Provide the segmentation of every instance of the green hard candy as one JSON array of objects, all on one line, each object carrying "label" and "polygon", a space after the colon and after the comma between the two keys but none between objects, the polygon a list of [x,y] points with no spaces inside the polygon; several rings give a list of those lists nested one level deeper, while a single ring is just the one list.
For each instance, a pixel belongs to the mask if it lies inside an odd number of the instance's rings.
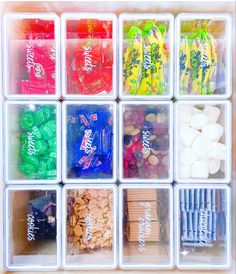
[{"label": "green hard candy", "polygon": [[31,128],[34,124],[34,117],[32,112],[30,111],[26,111],[28,112],[23,112],[23,113],[20,118],[20,122],[22,129],[27,129]]},{"label": "green hard candy", "polygon": [[39,140],[35,142],[35,146],[36,154],[37,156],[42,155],[48,152],[48,146],[46,142],[42,140]]},{"label": "green hard candy", "polygon": [[20,137],[20,141],[22,145],[25,144],[27,144],[28,140],[27,134],[23,133],[22,133]]},{"label": "green hard candy", "polygon": [[42,135],[38,127],[37,126],[33,126],[32,129],[31,129],[34,134],[35,139],[38,140],[42,139]]},{"label": "green hard candy", "polygon": [[50,109],[48,107],[44,106],[42,107],[38,110],[34,112],[35,125],[40,125],[44,123],[48,120],[49,120],[50,116]]},{"label": "green hard candy", "polygon": [[41,132],[44,140],[48,140],[52,138],[56,135],[56,122],[55,120],[51,120],[41,126],[40,129]]},{"label": "green hard candy", "polygon": [[48,140],[48,144],[50,149],[50,152],[56,152],[57,148],[57,142],[56,137],[52,137],[54,138]]},{"label": "green hard candy", "polygon": [[48,178],[55,178],[57,173],[55,169],[54,170],[50,170],[46,172],[47,179]]},{"label": "green hard candy", "polygon": [[32,176],[35,172],[36,171],[35,166],[30,163],[24,163],[19,166],[19,170],[27,176]]},{"label": "green hard candy", "polygon": [[44,161],[40,161],[38,172],[37,174],[39,178],[47,178],[47,163]]},{"label": "green hard candy", "polygon": [[55,158],[49,157],[47,161],[47,168],[48,170],[52,170],[56,168],[56,163]]},{"label": "green hard candy", "polygon": [[27,156],[25,157],[24,158],[24,162],[27,163],[28,163],[34,166],[35,168],[35,170],[37,170],[39,166],[39,161],[38,157],[34,156]]}]

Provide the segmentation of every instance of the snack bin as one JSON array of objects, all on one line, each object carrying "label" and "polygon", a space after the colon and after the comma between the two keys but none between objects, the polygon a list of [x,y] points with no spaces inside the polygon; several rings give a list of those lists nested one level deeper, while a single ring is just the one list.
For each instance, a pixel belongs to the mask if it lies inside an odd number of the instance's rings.
[{"label": "snack bin", "polygon": [[173,190],[171,185],[158,184],[154,185],[150,184],[138,184],[134,185],[128,184],[119,186],[119,265],[121,269],[138,269],[142,270],[147,269],[171,269],[173,265]]},{"label": "snack bin", "polygon": [[231,264],[231,239],[232,235],[231,226],[231,190],[227,185],[217,184],[208,185],[194,184],[188,185],[182,184],[175,187],[175,206],[176,248],[176,264],[179,269],[218,270],[224,270],[230,268]]},{"label": "snack bin", "polygon": [[61,235],[61,215],[60,213],[61,209],[60,205],[61,201],[61,188],[55,185],[49,186],[36,185],[32,186],[20,185],[22,186],[8,186],[5,190],[4,194],[5,202],[4,228],[5,232],[4,237],[5,250],[4,257],[5,268],[10,271],[27,271],[34,270],[49,271],[56,270],[60,267]]},{"label": "snack bin", "polygon": [[56,183],[60,182],[61,152],[61,141],[60,143],[61,133],[60,105],[58,102],[46,101],[6,101],[4,105],[4,136],[5,146],[4,153],[5,157],[4,162],[5,172],[5,184],[35,184],[39,183],[46,184]]},{"label": "snack bin", "polygon": [[129,101],[125,102],[123,101],[119,103],[119,180],[123,183],[171,183],[173,180],[173,106],[172,102],[164,101],[160,101],[156,102],[152,101]]},{"label": "snack bin", "polygon": [[164,100],[171,99],[173,95],[173,62],[174,48],[173,44],[174,28],[174,18],[172,14],[162,13],[163,14],[153,13],[124,13],[119,15],[119,95],[121,99],[128,100]]},{"label": "snack bin", "polygon": [[117,130],[117,104],[114,102],[106,102],[80,101],[70,102],[66,101],[62,103],[62,131],[64,132],[63,136],[62,155],[63,160],[62,165],[62,179],[64,183],[77,183],[81,182],[98,183],[115,183],[117,176],[117,138],[116,134]]},{"label": "snack bin", "polygon": [[89,184],[74,184],[72,185],[67,185],[63,188],[62,197],[63,200],[62,205],[63,206],[62,211],[63,215],[62,222],[62,265],[64,270],[113,269],[117,266],[117,209],[117,186],[110,184],[103,185]]},{"label": "snack bin", "polygon": [[62,39],[61,43],[62,47],[62,95],[67,99],[72,99],[89,100],[95,97],[98,100],[108,100],[115,99],[117,87],[116,88],[117,40],[117,18],[115,14],[109,13],[63,13],[61,17],[61,29]]},{"label": "snack bin", "polygon": [[232,45],[231,41],[232,25],[232,19],[229,14],[193,13],[182,13],[177,16],[176,21],[176,70],[175,68],[176,76],[176,89],[175,96],[179,99],[225,99],[230,97],[232,93],[232,66],[231,62],[232,54]]},{"label": "snack bin", "polygon": [[215,183],[216,181],[219,183],[229,183],[231,179],[232,145],[232,111],[230,101],[215,100],[207,101],[179,101],[175,103],[175,180],[179,183]]},{"label": "snack bin", "polygon": [[23,100],[34,99],[43,99],[41,100],[58,99],[60,96],[60,36],[59,38],[60,32],[59,17],[53,13],[6,13],[3,17],[3,48],[4,52],[3,56],[4,70],[4,84],[3,89],[5,97],[9,99],[19,99]]}]

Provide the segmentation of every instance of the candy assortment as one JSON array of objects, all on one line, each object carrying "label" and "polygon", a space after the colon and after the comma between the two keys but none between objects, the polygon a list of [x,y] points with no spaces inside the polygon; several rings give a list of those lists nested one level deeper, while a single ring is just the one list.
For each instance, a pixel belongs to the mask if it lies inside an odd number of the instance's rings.
[{"label": "candy assortment", "polygon": [[172,204],[170,200],[172,196],[171,187],[158,185],[158,187],[145,184],[137,185],[128,185],[120,187],[120,206],[119,210],[123,213],[120,216],[120,224],[121,230],[119,246],[120,244],[120,264],[121,268],[139,268],[141,264],[147,268],[170,268],[173,260],[171,245],[173,238],[172,221],[171,217],[172,211]]},{"label": "candy assortment", "polygon": [[65,113],[64,119],[66,135],[66,139],[64,143],[64,151],[66,152],[65,173],[65,181],[75,180],[76,182],[78,179],[85,180],[100,180],[109,182],[114,180],[116,173],[113,161],[114,161],[114,157],[113,152],[115,144],[114,142],[115,138],[114,134],[115,120],[115,103],[100,104],[88,103],[82,104],[69,104],[64,105]]},{"label": "candy assortment", "polygon": [[[55,14],[45,15],[45,14],[38,17],[30,16],[23,16],[19,14],[9,14],[4,17],[5,31],[4,35],[7,41],[5,51],[5,61],[9,70],[5,71],[7,80],[5,88],[6,96],[13,97],[34,97],[40,95],[49,96],[55,96],[57,92],[58,64],[58,45],[56,45],[58,33],[58,18]],[[14,32],[8,32],[9,28],[14,30]]]},{"label": "candy assortment", "polygon": [[[77,12],[60,14],[12,13],[3,15],[4,73],[4,93],[6,100],[4,110],[4,180],[6,184],[18,184],[5,187],[4,202],[6,212],[4,225],[6,250],[4,259],[7,270],[57,270],[116,269],[118,262],[121,269],[172,269],[175,263],[179,269],[229,269],[231,257],[231,192],[227,184],[231,182],[232,148],[231,102],[215,99],[228,99],[231,94],[231,17],[226,14],[179,14],[176,19],[176,31],[174,40],[174,18],[173,14],[143,13],[123,13],[119,15],[119,55],[117,55],[117,15],[110,13],[89,13]],[[117,60],[119,56],[119,97],[117,97]],[[119,128],[117,128],[117,104],[119,108]],[[174,63],[176,74],[175,82],[173,78]],[[176,61],[172,58],[176,46]],[[175,83],[175,97],[172,96]],[[119,195],[115,184],[119,185]]]},{"label": "candy assortment", "polygon": [[231,20],[229,16],[225,15],[206,15],[180,14],[177,18],[177,37],[178,41],[177,46],[177,79],[178,87],[176,95],[182,98],[186,97],[187,95],[204,96],[208,95],[210,96],[229,97],[231,93],[230,88],[230,60],[230,54],[229,54],[231,45],[227,44],[231,26]]},{"label": "candy assortment", "polygon": [[176,157],[178,160],[176,175],[176,180],[189,182],[189,179],[195,180],[199,182],[202,180],[208,180],[218,179],[227,182],[231,179],[230,174],[230,164],[231,142],[229,137],[231,130],[230,107],[230,102],[219,101],[214,104],[213,102],[209,103],[202,103],[197,104],[193,102],[180,102],[176,104],[177,118],[178,120],[176,124],[177,128],[176,133],[176,146],[177,152]]},{"label": "candy assortment", "polygon": [[146,14],[134,16],[133,14],[122,14],[120,17],[120,29],[123,30],[123,40],[121,40],[120,51],[122,50],[123,62],[123,69],[121,77],[123,78],[123,84],[121,84],[121,97],[127,95],[144,97],[149,96],[165,97],[170,95],[171,91],[170,81],[172,76],[171,66],[172,50],[172,41],[170,36],[172,31],[172,15],[154,16]]},{"label": "candy assortment", "polygon": [[[6,178],[7,182],[12,183],[19,182],[23,180],[36,183],[40,180],[51,182],[55,182],[59,181],[59,173],[58,169],[59,159],[59,148],[60,144],[58,114],[58,103],[47,102],[43,103],[38,101],[30,104],[27,102],[13,101],[6,103],[6,115],[5,119],[6,132],[5,136],[6,146],[6,164],[11,163],[10,168],[6,168]],[[16,136],[10,141],[8,137],[14,135]],[[10,120],[12,124],[8,124]]]},{"label": "candy assortment", "polygon": [[66,268],[74,269],[86,267],[90,268],[99,265],[102,267],[113,268],[115,262],[116,234],[115,236],[116,226],[116,214],[115,200],[116,198],[116,187],[109,185],[105,187],[87,185],[73,188],[72,186],[66,187],[64,193],[63,192],[64,204],[68,210],[64,217],[65,231],[65,241],[66,241],[64,253],[65,259],[64,263]]},{"label": "candy assortment", "polygon": [[[205,188],[196,185],[185,187],[180,185],[176,190],[178,196],[177,200],[178,206],[178,234],[177,236],[179,252],[177,261],[180,268],[198,268],[200,265],[206,267],[218,268],[220,269],[226,267],[229,263],[229,259],[227,255],[229,244],[229,219],[229,200],[230,190],[227,186],[223,186],[216,187],[212,186]],[[217,255],[217,262],[211,258]],[[196,256],[198,256],[198,260],[196,262]]]},{"label": "candy assortment", "polygon": [[6,211],[6,216],[8,216],[5,223],[6,239],[7,243],[5,251],[7,255],[6,267],[12,271],[22,268],[26,269],[43,270],[56,270],[58,267],[60,258],[59,254],[59,250],[61,236],[60,231],[60,210],[58,211],[60,207],[60,193],[61,191],[59,186],[35,186],[8,186],[5,191]]},{"label": "candy assortment", "polygon": [[64,96],[68,97],[76,95],[81,97],[80,98],[99,95],[109,98],[114,95],[113,84],[115,75],[113,67],[115,63],[115,46],[116,18],[113,14],[101,14],[99,19],[97,14],[92,15],[82,14],[75,14],[65,13],[62,18],[64,35],[65,47],[63,51],[66,71],[65,72],[66,77],[64,89]]},{"label": "candy assortment", "polygon": [[146,104],[142,103],[121,103],[120,110],[120,130],[122,134],[122,139],[120,139],[122,150],[120,160],[122,160],[119,166],[123,165],[123,170],[120,176],[121,181],[135,180],[164,181],[172,181],[171,177],[172,159],[172,129],[171,125],[172,113],[172,104],[167,102],[154,104],[151,102]]}]

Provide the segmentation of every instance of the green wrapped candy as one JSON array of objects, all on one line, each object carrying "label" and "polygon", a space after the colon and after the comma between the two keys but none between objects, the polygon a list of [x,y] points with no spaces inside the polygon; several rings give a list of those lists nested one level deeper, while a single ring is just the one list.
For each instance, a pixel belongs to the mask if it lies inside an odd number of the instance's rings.
[{"label": "green wrapped candy", "polygon": [[49,157],[47,161],[47,168],[48,170],[52,170],[56,168],[56,163],[55,158]]},{"label": "green wrapped candy", "polygon": [[37,156],[45,154],[48,150],[48,146],[46,142],[42,140],[38,140],[40,141],[36,141],[35,144],[36,154]]},{"label": "green wrapped candy", "polygon": [[35,173],[36,169],[34,165],[30,163],[24,163],[19,166],[19,170],[27,176],[31,176]]},{"label": "green wrapped candy", "polygon": [[56,137],[52,137],[54,138],[48,140],[48,144],[50,149],[50,152],[56,152],[57,148],[57,142]]},{"label": "green wrapped candy", "polygon": [[44,141],[45,140],[48,140],[52,138],[56,135],[56,121],[54,120],[50,120],[50,121],[44,124],[40,127],[40,130],[43,136]]},{"label": "green wrapped candy", "polygon": [[24,162],[27,163],[28,163],[34,166],[35,168],[35,170],[37,170],[39,166],[39,161],[38,157],[34,156],[27,156],[25,157],[24,158]]},{"label": "green wrapped candy", "polygon": [[21,114],[20,122],[22,129],[30,129],[34,124],[34,117],[32,112],[30,111],[26,111],[28,112],[23,112],[22,116]]},{"label": "green wrapped candy", "polygon": [[37,126],[33,126],[31,130],[31,131],[33,134],[36,140],[38,140],[42,139],[42,135],[38,127]]}]

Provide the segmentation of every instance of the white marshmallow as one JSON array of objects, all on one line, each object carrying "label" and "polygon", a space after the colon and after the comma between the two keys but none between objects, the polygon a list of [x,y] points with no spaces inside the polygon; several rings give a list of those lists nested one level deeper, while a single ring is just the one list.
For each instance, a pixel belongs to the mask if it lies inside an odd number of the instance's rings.
[{"label": "white marshmallow", "polygon": [[210,123],[216,123],[219,118],[220,114],[220,109],[217,107],[212,106],[208,106],[206,105],[203,111],[203,113],[207,116],[209,124]]},{"label": "white marshmallow", "polygon": [[203,126],[205,126],[207,124],[208,120],[206,115],[201,113],[197,114],[195,114],[191,117],[190,122],[190,126],[195,129],[201,130]]},{"label": "white marshmallow", "polygon": [[180,154],[180,162],[184,165],[188,166],[193,164],[197,159],[197,157],[193,150],[190,148],[185,148]]},{"label": "white marshmallow", "polygon": [[209,175],[208,168],[208,163],[206,161],[202,160],[203,161],[196,161],[191,167],[191,176],[192,178],[196,178],[207,179]]},{"label": "white marshmallow", "polygon": [[189,147],[191,146],[194,140],[200,133],[199,131],[189,127],[190,126],[182,126],[180,129],[179,137],[181,142],[186,146]]},{"label": "white marshmallow", "polygon": [[201,134],[202,135],[197,136],[193,143],[191,147],[199,159],[205,156],[211,151],[212,147],[213,144],[211,140],[207,139]]},{"label": "white marshmallow", "polygon": [[209,172],[210,174],[214,174],[218,172],[220,169],[221,161],[216,159],[209,159],[208,162],[208,166]]},{"label": "white marshmallow", "polygon": [[179,122],[189,123],[190,120],[192,116],[192,112],[193,108],[191,105],[187,105],[183,104],[184,105],[180,105],[178,110],[179,112]]},{"label": "white marshmallow", "polygon": [[215,142],[213,142],[213,145],[207,156],[208,157],[214,159],[222,160],[226,159],[227,155],[227,149],[225,145],[221,143]]},{"label": "white marshmallow", "polygon": [[184,179],[190,178],[190,166],[180,165],[179,166],[179,178]]},{"label": "white marshmallow", "polygon": [[223,134],[224,130],[222,126],[219,124],[215,123],[211,123],[206,125],[202,128],[202,134],[204,137],[209,139],[213,141],[219,141],[219,140]]}]

